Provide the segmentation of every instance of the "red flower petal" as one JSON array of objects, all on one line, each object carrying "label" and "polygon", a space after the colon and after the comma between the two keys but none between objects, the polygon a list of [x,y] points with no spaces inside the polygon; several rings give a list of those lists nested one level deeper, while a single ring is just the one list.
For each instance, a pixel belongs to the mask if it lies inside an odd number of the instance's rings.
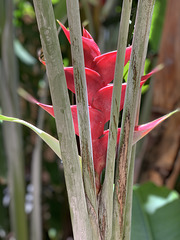
[{"label": "red flower petal", "polygon": [[[91,134],[92,140],[97,139],[102,135],[104,130],[104,126],[105,122],[104,123],[104,118],[103,114],[99,111],[90,107],[89,108],[90,121],[91,129]],[[75,130],[75,134],[79,136],[78,122],[77,113],[77,107],[76,105],[72,105],[71,108],[72,114],[74,125]]]},{"label": "red flower petal", "polygon": [[[93,62],[92,68],[100,74],[102,78],[103,83],[103,87],[104,86],[111,82],[114,78],[115,65],[116,59],[117,51],[112,51],[114,52],[109,52],[96,57]],[[124,66],[129,61],[131,53],[132,46],[131,46],[127,48],[126,49],[125,59]]]},{"label": "red flower petal", "polygon": [[[96,109],[104,113],[105,122],[109,121],[110,119],[111,104],[113,88],[113,84],[110,84],[102,88],[98,91],[93,99],[92,104],[91,106]],[[124,104],[124,100],[126,87],[126,83],[124,83],[125,84],[122,84],[121,97],[120,112],[122,109]]]},{"label": "red flower petal", "polygon": [[[105,166],[106,162],[107,145],[108,143],[109,130],[105,130],[102,135],[101,138],[97,139],[92,142],[93,148],[93,153],[94,167],[96,174],[96,185],[99,190],[100,186],[100,179],[101,173]],[[178,109],[172,112],[153,121],[143,125],[136,126],[134,130],[133,140],[133,144],[134,144],[144,137],[146,135],[162,122],[169,117],[175,113],[180,111],[180,109]],[[117,143],[118,145],[119,143],[119,141],[121,128],[118,128]]]},{"label": "red flower petal", "polygon": [[100,188],[100,178],[102,170],[105,168],[106,160],[107,146],[108,138],[108,134],[107,134],[102,137],[94,140],[95,141],[92,141],[93,154],[93,158],[95,174],[95,178],[96,188],[98,192]]},{"label": "red flower petal", "polygon": [[[86,80],[87,84],[88,98],[89,105],[91,105],[92,99],[97,91],[100,89],[102,84],[100,75],[98,73],[91,69],[87,68],[85,68]],[[64,68],[64,69],[66,77],[67,85],[68,89],[70,89],[74,94],[75,92],[74,80],[73,73],[73,67],[68,67]]]},{"label": "red flower petal", "polygon": [[108,137],[108,133],[106,134],[104,134],[99,138],[92,141],[93,151],[93,155],[95,171],[98,173],[102,173],[101,172],[105,166],[105,162],[107,147]]},{"label": "red flower petal", "polygon": [[92,140],[99,138],[103,134],[105,121],[103,113],[97,110],[98,109],[94,109],[91,107],[89,107],[90,121],[91,128],[91,132]]},{"label": "red flower petal", "polygon": [[[92,101],[91,106],[94,108],[99,110],[104,113],[105,122],[109,121],[110,119],[111,104],[112,98],[113,88],[113,84],[108,84],[108,85],[100,89],[95,95]],[[127,83],[123,83],[122,85],[121,94],[120,111],[122,110],[124,105],[125,95]],[[146,82],[148,78],[152,76],[152,74],[153,74],[159,70],[156,68],[149,73],[141,78],[140,87]]]},{"label": "red flower petal", "polygon": [[70,33],[68,29],[67,31],[67,29],[58,19],[57,21],[61,27],[63,31],[66,36],[67,40],[68,38],[69,43],[71,43],[70,38]]},{"label": "red flower petal", "polygon": [[[100,55],[101,54],[98,46],[95,42],[91,36],[88,32],[89,31],[84,30],[82,34],[86,36],[82,36],[82,40],[84,53],[85,67],[91,68],[92,62],[95,57]],[[69,30],[67,30],[63,24],[58,21],[58,22],[62,28],[69,42],[71,43],[70,40],[70,34]]]},{"label": "red flower petal", "polygon": [[174,111],[159,118],[155,120],[148,123],[142,125],[136,126],[134,130],[133,143],[134,144],[141,139],[151,131],[162,122],[168,118],[175,113],[179,111],[180,111],[180,109],[178,109]]},{"label": "red flower petal", "polygon": [[141,83],[139,84],[143,84],[141,86],[144,84],[142,82],[147,80],[149,78],[154,74],[161,70],[162,68],[161,64],[159,65],[150,72],[147,74],[141,77]]},{"label": "red flower petal", "polygon": [[93,39],[90,33],[83,27],[83,37],[91,39]]},{"label": "red flower petal", "polygon": [[[103,133],[104,129],[104,126],[105,122],[103,113],[89,106],[90,123],[91,127],[91,133],[92,139],[96,139],[100,137]],[[23,89],[20,89],[19,92],[20,95],[28,101],[36,104],[42,108],[52,116],[54,117],[54,113],[53,106],[51,105],[44,104],[39,102],[33,97]],[[79,135],[78,123],[77,110],[77,105],[72,105],[71,108],[75,132],[76,135]]]},{"label": "red flower petal", "polygon": [[83,46],[84,54],[85,67],[92,68],[93,70],[92,63],[95,57],[99,56],[101,54],[100,51],[99,47],[98,46],[94,41],[93,39],[89,39],[89,38],[82,37]]},{"label": "red flower petal", "polygon": [[54,113],[53,106],[51,105],[44,104],[39,102],[31,95],[23,89],[21,88],[19,88],[18,91],[19,95],[25,99],[30,102],[38,105],[42,108],[52,116],[54,117]]}]

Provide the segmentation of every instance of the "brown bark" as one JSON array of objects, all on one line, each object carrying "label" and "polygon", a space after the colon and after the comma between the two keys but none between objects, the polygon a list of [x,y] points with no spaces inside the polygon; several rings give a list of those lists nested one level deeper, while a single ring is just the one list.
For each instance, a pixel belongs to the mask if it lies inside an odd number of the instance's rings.
[{"label": "brown bark", "polygon": [[[167,7],[163,32],[158,62],[167,64],[166,68],[155,76],[153,90],[152,112],[153,118],[157,117],[173,110],[180,106],[180,14],[180,1],[174,0],[169,0],[167,3]],[[148,148],[145,155],[142,169],[143,170],[140,177],[140,181],[145,181],[149,180],[154,182],[159,185],[163,185],[164,184],[170,188],[173,188],[180,172],[180,114],[177,113],[152,132],[149,137],[149,141]]]}]

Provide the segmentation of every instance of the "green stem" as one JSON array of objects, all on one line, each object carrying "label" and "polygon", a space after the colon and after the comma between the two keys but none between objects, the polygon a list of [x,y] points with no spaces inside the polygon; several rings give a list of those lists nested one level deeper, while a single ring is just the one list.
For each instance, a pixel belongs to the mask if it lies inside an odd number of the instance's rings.
[{"label": "green stem", "polygon": [[[41,198],[41,180],[42,160],[42,139],[37,136],[36,137],[36,141],[32,156],[32,163],[31,170],[32,174],[31,179],[32,177],[33,193],[33,211],[32,211],[30,223],[31,223],[31,232],[30,237],[31,235],[31,240],[37,240],[42,239],[42,219]],[[37,127],[43,130],[45,110],[44,112],[44,110],[40,108],[38,112],[38,116]],[[47,76],[45,75],[44,79],[45,85],[43,91],[43,95],[40,100],[40,102],[46,102],[47,96],[47,91],[48,87],[47,82]]]},{"label": "green stem", "polygon": [[108,146],[107,154],[106,167],[105,178],[101,194],[100,201],[100,207],[99,214],[101,231],[103,234],[104,239],[110,239],[112,232],[112,223],[113,201],[113,187],[114,179],[115,157],[116,151],[117,135],[119,115],[121,92],[123,73],[125,54],[126,47],[127,43],[128,32],[132,1],[123,1],[123,5],[120,25],[117,52],[116,64],[115,68],[114,83],[111,108],[110,126]]},{"label": "green stem", "polygon": [[[147,92],[142,104],[140,117],[139,121],[141,125],[142,124],[146,122],[150,119],[150,115],[152,104],[152,82],[151,80],[149,87],[148,92]],[[139,176],[141,168],[143,156],[145,151],[145,148],[143,148],[145,140],[146,142],[146,135],[142,140],[137,143],[136,144],[136,158],[134,174],[134,183],[137,183],[138,181]]]},{"label": "green stem", "polygon": [[125,213],[125,219],[123,233],[123,238],[126,239],[130,239],[131,233],[131,227],[132,209],[133,193],[133,189],[134,171],[135,156],[136,150],[136,145],[134,145],[132,149],[130,165],[129,170],[128,176],[127,187],[128,191],[127,192],[126,204]]},{"label": "green stem", "polygon": [[[120,139],[120,144],[118,154],[117,163],[115,184],[114,197],[114,203],[113,226],[113,240],[119,240],[123,239],[123,233],[126,232],[125,227],[125,214],[127,194],[127,182],[130,165],[131,154],[132,150],[132,144],[133,134],[135,123],[136,114],[140,81],[143,71],[147,48],[150,26],[154,1],[155,0],[140,0],[138,3],[138,7],[133,40],[132,51],[129,70],[126,92],[122,123]],[[125,235],[124,239],[128,239]]]},{"label": "green stem", "polygon": [[79,10],[79,5],[78,0],[70,1],[72,0],[67,0],[67,9],[69,26],[70,30],[71,46],[72,58],[74,78],[76,94],[76,100],[78,116],[78,121],[80,141],[81,152],[82,162],[83,180],[89,216],[92,224],[93,234],[93,239],[99,239],[98,215],[97,204],[94,172],[93,159],[91,137],[90,124],[88,106],[88,102],[86,80],[84,62],[83,48],[82,41],[81,28]]},{"label": "green stem", "polygon": [[87,239],[88,240],[92,239],[92,235],[89,222],[86,201],[85,197],[81,170],[79,161],[77,148],[71,112],[69,99],[61,54],[58,39],[52,4],[50,0],[34,0],[35,10],[43,49],[47,67],[47,73],[49,81],[50,89],[54,110],[58,136],[59,138],[62,158],[63,162],[64,170],[69,202],[70,208],[71,217],[73,229],[74,239],[81,240]]},{"label": "green stem", "polygon": [[[132,210],[133,192],[134,173],[135,158],[136,152],[136,143],[132,148],[130,163],[128,175],[127,184],[127,194],[125,210],[125,217],[123,233],[123,239],[130,239],[131,235],[131,226]],[[135,125],[138,125],[140,108],[141,94],[141,88],[138,93],[137,107],[137,111]]]}]

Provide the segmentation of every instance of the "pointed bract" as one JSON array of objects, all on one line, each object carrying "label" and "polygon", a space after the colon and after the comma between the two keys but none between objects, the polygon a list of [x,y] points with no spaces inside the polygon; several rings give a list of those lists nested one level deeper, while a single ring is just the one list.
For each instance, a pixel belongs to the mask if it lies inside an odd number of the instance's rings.
[{"label": "pointed bract", "polygon": [[66,36],[67,40],[68,38],[69,43],[71,43],[70,38],[70,33],[68,29],[58,20],[57,21],[61,27],[63,31]]},{"label": "pointed bract", "polygon": [[[103,86],[105,86],[109,83],[114,79],[115,65],[117,53],[117,51],[113,51],[101,55],[95,58],[94,58],[92,66],[92,68],[100,74],[102,78],[103,84]],[[127,48],[126,47],[125,60],[124,64],[125,66],[130,59],[131,52],[132,46],[131,46]]]},{"label": "pointed bract", "polygon": [[159,118],[155,120],[145,124],[138,126],[136,126],[134,130],[133,143],[134,144],[141,139],[151,131],[157,126],[165,120],[171,116],[175,113],[180,111],[180,109],[178,109],[174,111]]},{"label": "pointed bract", "polygon": [[[85,31],[84,29],[83,33],[82,40],[84,55],[85,67],[91,68],[93,59],[101,54],[98,46],[95,42],[91,36],[86,29]],[[67,30],[63,24],[58,21],[58,22],[62,28],[69,42],[70,43],[71,43],[70,38],[70,34],[69,30]]]},{"label": "pointed bract", "polygon": [[[93,145],[94,167],[96,174],[96,186],[99,191],[100,183],[100,178],[102,171],[105,167],[106,163],[106,157],[108,140],[109,130],[105,130],[107,131],[104,131],[102,137],[92,142]],[[171,116],[175,113],[180,111],[180,109],[178,109],[157,119],[146,124],[140,125],[135,127],[133,137],[133,144],[137,143],[137,142],[145,136],[157,126],[165,120]],[[121,129],[119,127],[118,129],[117,142],[117,146],[119,143],[120,133]]]},{"label": "pointed bract", "polygon": [[[99,110],[104,113],[105,121],[106,122],[110,120],[111,104],[113,89],[113,84],[108,84],[108,85],[102,88],[95,94],[91,104],[92,107]],[[120,107],[120,111],[123,109],[125,97],[127,83],[123,83],[122,85],[121,92],[121,98]],[[152,76],[152,74],[159,70],[154,69],[154,70],[149,73],[141,78],[140,87],[146,82],[148,78]]]},{"label": "pointed bract", "polygon": [[91,39],[93,39],[90,33],[83,27],[83,37]]},{"label": "pointed bract", "polygon": [[[99,74],[95,71],[91,69],[87,68],[85,68],[86,80],[87,85],[88,99],[89,105],[91,105],[92,99],[97,91],[101,88],[102,84],[101,78]],[[73,67],[66,67],[64,68],[66,79],[67,85],[68,89],[70,89],[74,94],[75,92],[74,78],[73,73]]]},{"label": "pointed bract", "polygon": [[[104,114],[98,110],[88,106],[90,119],[91,133],[92,139],[96,139],[100,137],[103,134],[105,121],[104,116]],[[28,101],[32,103],[36,104],[42,108],[52,116],[54,117],[54,110],[52,105],[49,105],[38,102],[37,100],[24,90],[25,89],[20,88],[18,91],[21,96]],[[78,122],[77,111],[77,105],[71,105],[71,111],[73,119],[75,134],[79,136]]]}]

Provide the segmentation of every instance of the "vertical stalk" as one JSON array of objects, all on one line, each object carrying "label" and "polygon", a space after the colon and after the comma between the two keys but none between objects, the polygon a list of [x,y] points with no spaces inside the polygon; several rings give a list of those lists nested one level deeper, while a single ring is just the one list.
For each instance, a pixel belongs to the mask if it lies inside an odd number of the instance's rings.
[{"label": "vertical stalk", "polygon": [[123,233],[123,238],[126,239],[130,239],[131,235],[131,227],[132,209],[133,193],[133,189],[134,171],[135,156],[136,150],[136,145],[134,145],[132,149],[131,156],[130,165],[128,174],[127,187],[128,191],[127,192],[126,202],[125,213],[125,217]]},{"label": "vertical stalk", "polygon": [[86,239],[88,240],[92,239],[92,235],[89,222],[86,202],[83,185],[82,176],[78,155],[77,147],[76,142],[74,131],[69,99],[63,65],[61,53],[59,45],[56,26],[54,16],[51,0],[34,0],[35,11],[37,18],[38,26],[40,33],[41,41],[46,61],[47,69],[47,73],[49,81],[51,95],[55,114],[55,118],[60,145],[65,174],[65,178],[67,189],[72,223],[74,236],[74,240],[82,240]]},{"label": "vertical stalk", "polygon": [[[5,148],[8,164],[8,188],[9,186],[11,200],[10,205],[10,215],[12,231],[13,231],[16,239],[21,240],[27,240],[27,221],[25,212],[24,207],[25,191],[24,168],[22,151],[21,131],[20,127],[14,126],[14,124],[3,124],[3,132],[5,144]],[[10,116],[19,116],[19,105],[18,98],[16,90],[18,87],[18,78],[17,74],[16,61],[14,53],[13,42],[14,36],[14,32],[12,20],[13,12],[13,0],[6,0],[5,5],[5,23],[2,35],[2,58],[1,71],[0,90],[1,104],[3,113]]]},{"label": "vertical stalk", "polygon": [[123,1],[123,3],[119,33],[117,52],[116,64],[115,68],[114,83],[112,99],[111,108],[110,127],[108,145],[105,178],[100,199],[100,208],[99,212],[100,224],[101,232],[103,232],[103,239],[110,239],[112,232],[112,223],[113,201],[113,186],[114,178],[115,158],[116,150],[117,134],[119,115],[120,104],[121,94],[121,90],[123,75],[124,61],[125,57],[125,53],[127,42],[130,16],[131,10],[132,0],[128,1]]},{"label": "vertical stalk", "polygon": [[[127,185],[127,193],[125,211],[125,217],[123,233],[123,239],[130,239],[131,235],[131,224],[132,210],[133,192],[134,173],[135,158],[136,152],[136,143],[132,148],[130,163],[128,174]],[[135,126],[137,126],[138,125],[140,108],[141,94],[141,89],[139,89],[138,93],[137,106],[136,104],[137,109],[136,114]]]},{"label": "vertical stalk", "polygon": [[76,95],[76,99],[78,118],[79,133],[80,139],[80,143],[82,162],[83,180],[88,211],[90,219],[92,224],[93,230],[93,239],[98,239],[99,234],[98,219],[97,204],[94,172],[93,159],[91,137],[90,124],[88,106],[88,101],[86,81],[84,62],[83,48],[82,41],[81,28],[79,10],[79,5],[78,0],[70,1],[72,0],[67,0],[67,9],[68,19],[70,31],[71,47],[73,68],[75,88]]},{"label": "vertical stalk", "polygon": [[[31,168],[32,174],[33,195],[33,209],[31,215],[30,222],[31,226],[30,233],[30,238],[33,240],[43,239],[42,238],[42,223],[41,200],[41,175],[42,163],[41,165],[42,157],[42,153],[41,155],[42,149],[42,139],[37,137],[36,138],[36,143],[35,148],[33,152]],[[42,126],[42,124],[40,123],[36,125],[38,128]],[[42,109],[40,109],[40,112],[42,113]]]},{"label": "vertical stalk", "polygon": [[[30,234],[31,240],[37,240],[42,239],[42,219],[41,198],[41,187],[42,157],[42,139],[37,136],[36,139],[35,147],[33,151],[32,158],[31,173],[32,171],[31,179],[33,187],[33,210],[32,210],[30,222],[31,226],[31,232]],[[43,129],[45,112],[43,109],[39,108],[38,115],[37,127],[41,129]],[[48,86],[47,81],[47,77],[46,74],[44,78],[45,84],[43,91],[43,95],[40,100],[40,102],[46,102],[47,96],[47,92]]]},{"label": "vertical stalk", "polygon": [[[119,240],[123,239],[123,233],[126,232],[125,227],[125,214],[127,194],[127,182],[129,170],[131,156],[132,150],[132,144],[133,132],[135,124],[135,119],[137,107],[138,95],[140,85],[140,81],[143,71],[147,48],[150,26],[154,1],[155,0],[140,0],[138,3],[138,7],[133,40],[132,51],[130,62],[125,101],[122,121],[122,125],[120,139],[120,144],[118,154],[116,174],[115,184],[114,199],[113,226],[113,239],[117,239]],[[129,239],[126,235],[124,239]]]}]

